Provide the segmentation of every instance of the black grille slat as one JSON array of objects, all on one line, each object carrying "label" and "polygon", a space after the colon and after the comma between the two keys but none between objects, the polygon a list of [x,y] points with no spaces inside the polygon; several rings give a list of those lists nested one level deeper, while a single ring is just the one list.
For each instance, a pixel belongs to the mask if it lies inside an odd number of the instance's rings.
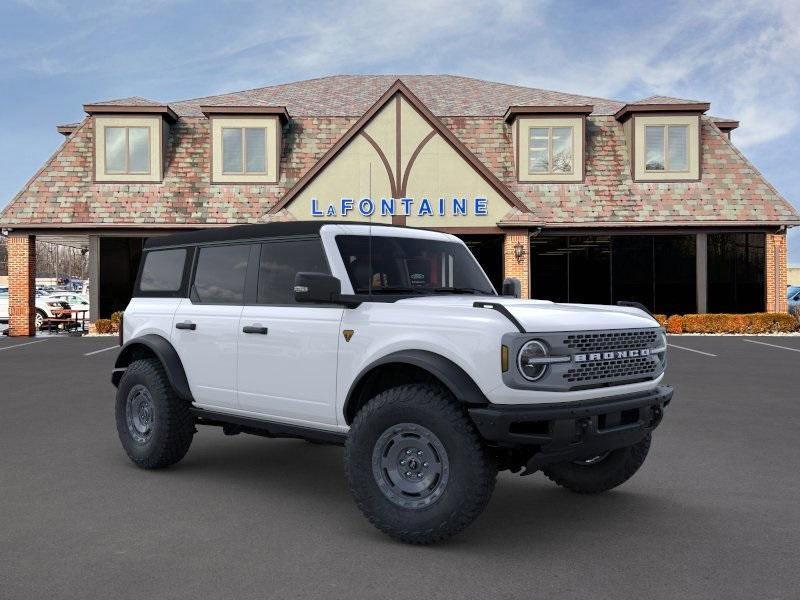
[{"label": "black grille slat", "polygon": [[575,334],[568,334],[562,342],[564,346],[578,353],[588,353],[592,352],[636,349],[652,347],[657,340],[658,331],[652,330],[638,330]]}]

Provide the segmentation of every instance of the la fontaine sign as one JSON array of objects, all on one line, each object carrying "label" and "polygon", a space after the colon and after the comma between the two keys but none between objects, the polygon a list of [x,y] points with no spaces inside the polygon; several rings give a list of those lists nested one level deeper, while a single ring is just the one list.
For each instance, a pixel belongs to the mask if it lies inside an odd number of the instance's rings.
[{"label": "la fontaine sign", "polygon": [[368,218],[375,216],[389,217],[393,216],[440,217],[455,217],[464,216],[485,217],[489,214],[487,198],[479,197],[458,197],[446,198],[442,197],[433,199],[426,197],[417,199],[408,197],[400,198],[388,198],[374,199],[367,197],[356,200],[352,198],[342,197],[337,201],[325,202],[320,202],[315,196],[310,199],[310,216],[317,218],[346,217],[352,213]]}]

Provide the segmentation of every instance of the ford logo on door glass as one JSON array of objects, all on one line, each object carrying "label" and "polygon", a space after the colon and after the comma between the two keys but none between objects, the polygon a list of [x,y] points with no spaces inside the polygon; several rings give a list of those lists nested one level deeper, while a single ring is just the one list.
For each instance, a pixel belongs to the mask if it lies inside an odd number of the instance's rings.
[{"label": "ford logo on door glass", "polygon": [[646,349],[641,349],[614,351],[609,351],[594,353],[578,354],[574,355],[574,362],[587,362],[618,359],[642,357],[649,356],[650,354],[650,350],[645,348]]}]

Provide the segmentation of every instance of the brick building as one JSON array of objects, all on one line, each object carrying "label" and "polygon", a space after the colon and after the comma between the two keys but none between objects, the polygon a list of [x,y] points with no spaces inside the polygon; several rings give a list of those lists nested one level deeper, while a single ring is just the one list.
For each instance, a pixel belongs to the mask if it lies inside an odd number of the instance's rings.
[{"label": "brick building", "polygon": [[387,222],[454,232],[466,241],[497,286],[506,275],[520,278],[524,296],[572,302],[611,303],[621,299],[638,301],[660,313],[786,311],[786,228],[800,223],[800,216],[730,141],[737,121],[708,116],[709,103],[658,96],[628,103],[450,76],[379,76],[337,76],[165,104],[136,97],[84,105],[87,116],[81,123],[58,126],[67,139],[0,214],[0,224],[9,236],[12,335],[32,334],[31,303],[35,237],[82,245],[89,250],[93,318],[108,315],[128,303],[144,237],[182,230],[278,220],[323,219]]}]

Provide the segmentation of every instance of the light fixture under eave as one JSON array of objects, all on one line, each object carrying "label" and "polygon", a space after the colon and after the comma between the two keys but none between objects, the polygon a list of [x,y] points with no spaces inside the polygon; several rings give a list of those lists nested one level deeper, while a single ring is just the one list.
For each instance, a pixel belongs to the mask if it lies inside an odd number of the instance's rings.
[{"label": "light fixture under eave", "polygon": [[526,254],[526,251],[524,246],[521,242],[517,242],[514,246],[514,254],[516,259],[518,263],[522,263]]}]

